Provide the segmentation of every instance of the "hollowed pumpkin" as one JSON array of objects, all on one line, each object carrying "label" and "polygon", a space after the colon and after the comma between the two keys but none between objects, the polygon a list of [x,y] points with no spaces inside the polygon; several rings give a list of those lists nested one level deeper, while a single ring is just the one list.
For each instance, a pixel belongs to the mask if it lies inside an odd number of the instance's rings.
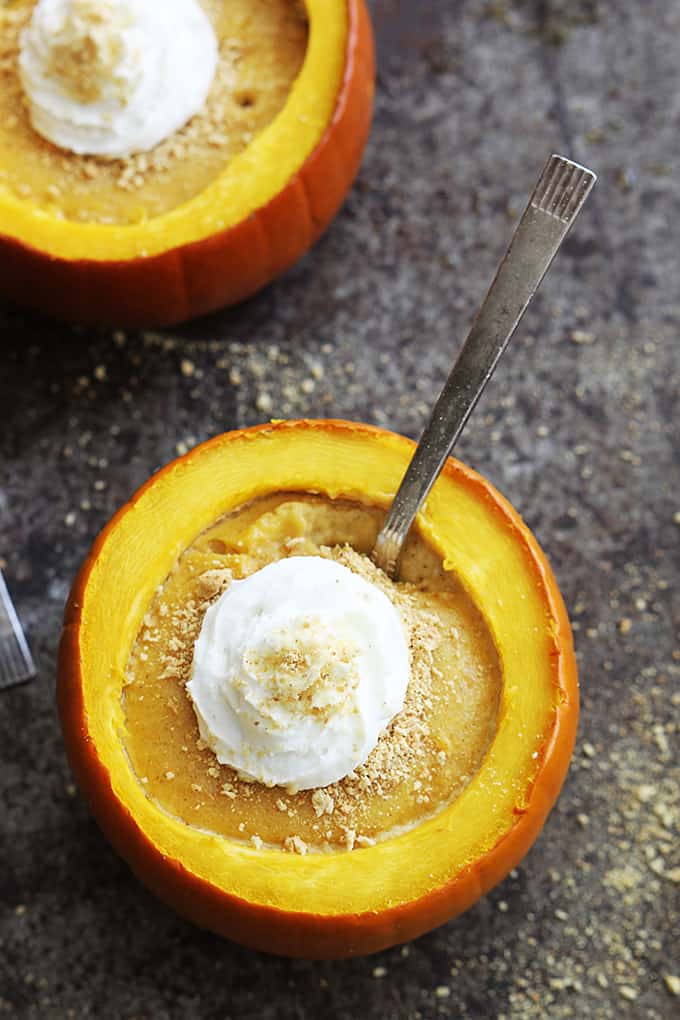
[{"label": "hollowed pumpkin", "polygon": [[0,293],[13,302],[61,319],[86,323],[136,326],[169,325],[247,298],[292,265],[313,244],[334,217],[357,172],[370,127],[374,82],[374,53],[372,31],[364,0],[304,0],[309,20],[309,40],[303,64],[281,112],[194,198],[144,222],[119,225],[65,220],[28,198],[20,198],[0,183]]},{"label": "hollowed pumpkin", "polygon": [[272,424],[218,436],[161,470],[120,510],[97,539],[76,580],[67,605],[59,659],[58,701],[67,751],[76,778],[105,834],[143,882],[188,919],[251,947],[292,956],[330,958],[369,953],[422,934],[469,907],[515,866],[537,837],[563,783],[574,741],[578,709],[576,668],[569,623],[555,580],[536,540],[513,509],[484,478],[450,458],[419,517],[421,531],[463,583],[485,617],[495,641],[504,675],[498,730],[481,768],[460,797],[431,819],[404,834],[355,851],[303,856],[232,842],[174,819],[147,798],[123,751],[121,693],[127,660],[147,607],[183,549],[220,515],[268,492],[299,490],[388,506],[413,451],[411,440],[365,425],[336,421],[302,421]]}]

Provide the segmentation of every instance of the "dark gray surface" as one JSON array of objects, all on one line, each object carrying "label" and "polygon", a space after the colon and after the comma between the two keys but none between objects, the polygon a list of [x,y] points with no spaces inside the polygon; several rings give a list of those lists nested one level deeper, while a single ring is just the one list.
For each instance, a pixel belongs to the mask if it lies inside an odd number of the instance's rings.
[{"label": "dark gray surface", "polygon": [[[3,694],[0,703],[1,869],[0,1013],[33,1018],[384,1018],[671,1018],[679,1007],[663,975],[679,975],[677,718],[680,503],[678,464],[680,193],[677,182],[680,125],[679,4],[668,0],[511,3],[375,0],[380,70],[375,129],[357,186],[325,239],[290,275],[244,306],[174,331],[126,336],[54,326],[9,309],[2,311],[0,546],[12,590],[42,666],[38,682]],[[291,962],[249,952],[189,926],[153,900],[109,849],[71,785],[54,710],[54,663],[63,603],[78,563],[105,520],[160,463],[220,430],[274,416],[340,416],[381,423],[416,436],[546,154],[555,149],[594,167],[601,181],[466,431],[458,454],[491,478],[522,512],[552,560],[575,626],[584,698],[579,741],[566,788],[538,843],[515,874],[464,916],[406,947],[344,964]]]}]

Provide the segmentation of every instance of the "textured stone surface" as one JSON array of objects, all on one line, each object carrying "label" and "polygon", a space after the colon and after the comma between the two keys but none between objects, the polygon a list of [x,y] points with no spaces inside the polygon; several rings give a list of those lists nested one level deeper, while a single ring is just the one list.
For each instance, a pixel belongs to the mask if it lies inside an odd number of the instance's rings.
[{"label": "textured stone surface", "polygon": [[[680,81],[677,58],[680,6],[676,0],[477,2],[374,0],[380,69],[375,128],[359,181],[336,223],[310,256],[269,290],[241,307],[176,330],[150,335],[70,330],[2,309],[0,549],[12,590],[41,664],[38,682],[0,695],[0,806],[1,870],[0,1013],[30,1018],[350,1018],[669,1018],[678,1015],[678,775],[677,760],[680,495],[678,488],[679,303],[678,184]],[[190,927],[152,899],[111,851],[70,784],[53,705],[54,664],[63,604],[73,573],[99,528],[155,467],[216,431],[277,416],[339,416],[373,421],[417,436],[541,164],[549,150],[563,151],[600,171],[600,183],[459,444],[459,455],[491,478],[522,512],[550,555],[574,621],[582,677],[583,711],[578,746],[565,791],[540,840],[516,873],[466,915],[408,946],[347,963],[288,962],[251,953]]]}]

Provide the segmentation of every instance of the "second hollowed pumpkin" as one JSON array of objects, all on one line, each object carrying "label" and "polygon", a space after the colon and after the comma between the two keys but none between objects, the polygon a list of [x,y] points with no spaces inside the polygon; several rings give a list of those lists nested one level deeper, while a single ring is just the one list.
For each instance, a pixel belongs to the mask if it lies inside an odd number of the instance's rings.
[{"label": "second hollowed pumpkin", "polygon": [[309,23],[308,44],[302,67],[279,114],[198,195],[165,213],[130,225],[82,222],[56,215],[29,197],[23,198],[0,183],[0,292],[6,299],[56,318],[84,323],[147,326],[177,323],[247,298],[297,261],[332,221],[357,172],[370,127],[374,82],[374,52],[371,25],[363,0],[305,0]]}]

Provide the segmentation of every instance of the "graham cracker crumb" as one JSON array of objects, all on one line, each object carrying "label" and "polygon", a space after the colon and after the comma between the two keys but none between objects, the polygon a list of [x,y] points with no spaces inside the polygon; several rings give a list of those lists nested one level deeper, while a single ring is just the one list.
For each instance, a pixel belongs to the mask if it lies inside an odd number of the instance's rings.
[{"label": "graham cracker crumb", "polygon": [[295,835],[286,838],[284,842],[284,848],[290,852],[293,852],[299,855],[305,855],[308,851],[308,847],[304,840],[302,840],[299,836]]},{"label": "graham cracker crumb", "polygon": [[320,817],[325,814],[332,815],[335,805],[334,799],[325,789],[315,789],[312,795],[311,800],[316,816]]},{"label": "graham cracker crumb", "polygon": [[[101,5],[89,0],[76,0],[70,15],[66,40],[63,34],[66,26],[63,21],[57,28],[53,40],[50,64],[48,69],[50,76],[60,81],[63,88],[77,101],[84,104],[93,103],[101,97],[100,81],[114,81],[117,63],[121,55],[120,43],[116,40],[112,43],[107,27],[107,11],[100,11]],[[79,45],[75,44],[73,35],[78,39]]]},{"label": "graham cracker crumb", "polygon": [[677,997],[680,996],[680,976],[665,974],[664,977],[664,982],[667,989],[670,994]]},{"label": "graham cracker crumb", "polygon": [[200,575],[198,582],[198,589],[200,594],[206,599],[213,599],[223,593],[229,585],[233,579],[233,575],[232,571],[226,568],[215,568],[207,571]]},{"label": "graham cracker crumb", "polygon": [[345,848],[349,851],[353,850],[357,837],[354,829],[348,827],[343,829],[344,833],[344,842]]}]

